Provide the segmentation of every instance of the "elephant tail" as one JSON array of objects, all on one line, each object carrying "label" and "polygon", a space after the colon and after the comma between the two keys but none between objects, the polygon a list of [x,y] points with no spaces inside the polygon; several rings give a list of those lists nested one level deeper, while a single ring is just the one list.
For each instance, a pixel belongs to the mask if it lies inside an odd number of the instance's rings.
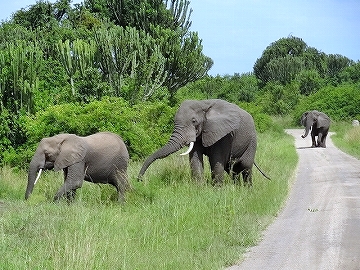
[{"label": "elephant tail", "polygon": [[259,167],[254,161],[255,168],[256,167],[259,171],[266,179],[271,180],[271,178],[266,175]]}]

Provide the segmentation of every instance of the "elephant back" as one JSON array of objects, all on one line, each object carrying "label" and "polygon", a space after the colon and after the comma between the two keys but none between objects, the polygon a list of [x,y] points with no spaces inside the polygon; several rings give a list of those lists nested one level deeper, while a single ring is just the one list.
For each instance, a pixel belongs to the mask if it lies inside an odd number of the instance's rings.
[{"label": "elephant back", "polygon": [[[125,144],[121,137],[119,135],[109,132],[101,132],[85,137],[85,139],[89,147],[89,151],[96,153],[99,157],[97,158],[111,159],[115,157],[120,157],[127,161],[129,160],[129,154]],[[92,156],[90,152],[89,154],[90,158]]]}]

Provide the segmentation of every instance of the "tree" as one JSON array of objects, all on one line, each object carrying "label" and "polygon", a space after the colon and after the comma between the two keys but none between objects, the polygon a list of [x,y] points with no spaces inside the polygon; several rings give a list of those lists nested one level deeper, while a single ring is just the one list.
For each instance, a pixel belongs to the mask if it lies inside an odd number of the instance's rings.
[{"label": "tree", "polygon": [[200,40],[196,32],[191,32],[188,37],[181,38],[176,32],[158,28],[153,32],[156,32],[156,39],[166,60],[165,67],[167,74],[164,84],[168,89],[172,100],[177,90],[188,83],[205,77],[208,71],[212,67],[213,63],[212,59],[206,56],[202,52],[203,47]]},{"label": "tree", "polygon": [[20,110],[24,110],[31,113],[34,112],[34,102],[33,98],[34,92],[38,90],[39,84],[38,73],[39,73],[42,61],[42,53],[39,49],[36,44],[33,43],[17,42],[15,43],[8,43],[5,49],[0,51],[0,111],[6,108],[10,111],[16,114],[20,114]]},{"label": "tree", "polygon": [[[293,77],[295,75],[293,73],[301,70],[301,59],[297,58],[302,56],[304,52],[307,47],[306,43],[300,38],[291,36],[287,38],[282,38],[277,41],[270,44],[264,51],[261,57],[256,60],[254,67],[254,73],[258,80],[259,79],[262,86],[271,81],[278,80],[282,82],[288,82],[288,79]],[[280,71],[281,75],[276,75],[275,73]],[[289,73],[285,68],[290,67]],[[294,57],[298,57],[294,59]]]},{"label": "tree", "polygon": [[[97,55],[97,59],[100,68],[104,76],[114,89],[115,96],[120,96],[125,98],[133,103],[147,99],[153,94],[155,90],[162,86],[166,75],[164,63],[165,59],[154,39],[149,34],[131,27],[124,28],[116,26],[108,29],[99,29],[95,34],[95,39],[98,51]],[[132,87],[124,87],[128,84]]]},{"label": "tree", "polygon": [[125,28],[130,26],[140,31],[144,31],[152,36],[156,41],[161,53],[165,57],[164,70],[167,76],[163,82],[163,86],[167,87],[172,99],[177,90],[188,83],[204,77],[212,66],[213,61],[202,53],[202,42],[197,33],[189,31],[191,24],[190,18],[192,11],[189,7],[190,2],[185,0],[138,0],[134,1],[124,0],[110,0],[106,2],[102,0],[86,0],[85,5],[90,11],[100,13],[99,17],[109,16],[116,24]]},{"label": "tree", "polygon": [[297,75],[296,79],[299,83],[299,89],[301,94],[304,95],[308,95],[315,92],[319,90],[323,84],[323,78],[322,80],[317,70],[312,69],[314,70],[303,70],[299,73]]},{"label": "tree", "polygon": [[76,70],[76,56],[75,56],[73,48],[71,47],[72,45],[68,39],[64,43],[60,40],[56,45],[57,50],[58,50],[60,62],[63,64],[64,68],[65,69],[70,80],[70,83],[73,97],[75,94],[75,90],[73,78],[75,74]]},{"label": "tree", "polygon": [[[263,88],[268,82],[278,81],[284,85],[299,77],[297,75],[304,71],[311,71],[308,75],[312,72],[317,72],[318,76],[334,84],[338,83],[339,79],[338,77],[342,70],[350,65],[352,61],[346,57],[337,54],[335,55],[331,54],[327,55],[314,48],[307,46],[303,40],[299,38],[290,36],[290,37],[280,39],[267,47],[260,58],[256,60],[254,67],[254,74],[259,80]],[[303,91],[308,93],[308,89]]]},{"label": "tree", "polygon": [[330,54],[326,56],[327,72],[327,76],[330,80],[332,79],[334,83],[338,81],[338,76],[341,72],[343,70],[348,67],[353,63],[351,60],[344,56],[337,54]]}]

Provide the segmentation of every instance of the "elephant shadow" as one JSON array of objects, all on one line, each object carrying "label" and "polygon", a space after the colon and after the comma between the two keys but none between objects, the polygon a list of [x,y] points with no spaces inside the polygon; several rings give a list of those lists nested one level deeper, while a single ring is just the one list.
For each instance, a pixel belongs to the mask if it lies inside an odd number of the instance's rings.
[{"label": "elephant shadow", "polygon": [[305,149],[314,148],[310,146],[304,146],[300,147],[296,147],[296,149],[302,150],[300,149]]},{"label": "elephant shadow", "polygon": [[299,150],[304,149],[317,149],[322,148],[324,147],[319,147],[305,146],[300,146],[302,147],[297,147],[295,148]]}]

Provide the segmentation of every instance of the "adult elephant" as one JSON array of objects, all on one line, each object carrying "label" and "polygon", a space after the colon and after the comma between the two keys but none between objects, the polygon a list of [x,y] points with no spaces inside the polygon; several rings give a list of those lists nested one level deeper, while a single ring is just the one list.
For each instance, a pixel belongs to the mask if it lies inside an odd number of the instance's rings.
[{"label": "adult elephant", "polygon": [[82,186],[83,180],[95,183],[107,183],[116,187],[119,200],[123,201],[125,192],[129,185],[127,179],[127,168],[129,159],[129,155],[126,147],[120,136],[109,132],[101,132],[86,137],[82,137],[72,134],[61,134],[46,138],[41,140],[30,163],[28,174],[28,183],[24,199],[28,199],[33,190],[35,184],[39,177],[43,169],[53,169],[56,171],[63,170],[64,174],[64,184],[56,193],[54,200],[57,201],[65,194],[68,200],[73,200],[77,189]]},{"label": "adult elephant", "polygon": [[[300,137],[304,138],[307,136],[311,128],[312,147],[322,147],[326,148],[326,138],[329,130],[330,124],[330,118],[325,114],[316,110],[311,110],[313,111],[308,111],[303,113],[301,117],[301,123],[305,128],[305,133]],[[315,138],[317,135],[317,143]]]},{"label": "adult elephant", "polygon": [[189,145],[188,151],[182,154],[189,154],[189,159],[193,178],[201,179],[203,174],[204,165],[203,160],[203,155],[208,156],[211,169],[213,184],[222,184],[224,171],[231,173],[234,179],[242,172],[244,183],[252,184],[252,169],[257,145],[257,141],[254,123],[252,116],[247,112],[236,105],[219,99],[211,99],[209,100],[187,100],[182,103],[175,116],[175,125],[174,130],[167,144],[148,157],[141,168],[139,175],[140,180],[149,166],[157,159],[163,158],[177,151],[183,147]]}]

